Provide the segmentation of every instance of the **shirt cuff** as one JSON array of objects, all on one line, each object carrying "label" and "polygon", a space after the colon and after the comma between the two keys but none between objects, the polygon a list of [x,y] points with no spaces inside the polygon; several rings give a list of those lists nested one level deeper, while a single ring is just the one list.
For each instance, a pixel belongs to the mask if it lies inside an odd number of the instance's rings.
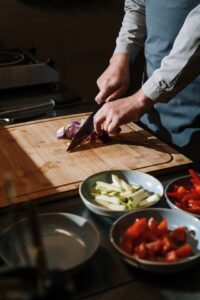
[{"label": "shirt cuff", "polygon": [[116,54],[121,53],[125,53],[129,55],[133,61],[134,61],[134,60],[137,56],[141,49],[142,48],[135,45],[129,44],[127,45],[123,44],[119,44],[121,45],[117,45],[114,51],[113,55]]},{"label": "shirt cuff", "polygon": [[152,76],[142,85],[142,89],[145,95],[152,100],[156,102],[157,102],[158,98],[160,103],[162,101],[160,101],[162,97],[165,92],[167,85],[166,83],[162,81],[158,83],[159,82],[155,82],[153,76]]}]

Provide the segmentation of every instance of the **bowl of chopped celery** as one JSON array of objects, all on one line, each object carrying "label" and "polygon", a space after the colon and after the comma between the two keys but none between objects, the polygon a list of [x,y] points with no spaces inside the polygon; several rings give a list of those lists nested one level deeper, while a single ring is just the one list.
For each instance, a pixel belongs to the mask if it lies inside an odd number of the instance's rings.
[{"label": "bowl of chopped celery", "polygon": [[82,200],[88,209],[97,214],[110,217],[116,218],[125,213],[154,205],[160,200],[164,192],[163,186],[160,181],[150,174],[144,172],[133,170],[109,170],[92,175],[82,182],[79,189],[79,193]]}]

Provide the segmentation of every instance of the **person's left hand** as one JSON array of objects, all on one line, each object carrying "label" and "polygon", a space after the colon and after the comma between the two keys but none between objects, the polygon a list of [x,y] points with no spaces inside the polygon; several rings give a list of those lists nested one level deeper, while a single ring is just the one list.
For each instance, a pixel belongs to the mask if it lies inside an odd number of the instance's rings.
[{"label": "person's left hand", "polygon": [[97,134],[101,135],[103,129],[110,134],[115,134],[120,131],[117,129],[122,125],[131,122],[137,122],[140,118],[148,109],[154,105],[154,102],[145,95],[141,89],[139,91],[132,95],[128,97],[119,99],[114,101],[105,103],[99,111],[95,114],[94,119],[94,129]]}]

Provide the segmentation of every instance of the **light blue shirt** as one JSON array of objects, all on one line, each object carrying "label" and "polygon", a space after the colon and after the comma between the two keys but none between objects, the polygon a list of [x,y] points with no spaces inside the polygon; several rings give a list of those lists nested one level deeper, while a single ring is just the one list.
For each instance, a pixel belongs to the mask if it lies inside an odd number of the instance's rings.
[{"label": "light blue shirt", "polygon": [[156,103],[141,119],[142,123],[155,133],[159,137],[168,143],[179,147],[189,156],[193,159],[199,159],[200,123],[200,75],[200,34],[200,0],[135,0],[125,0],[125,14],[120,32],[116,41],[116,48],[114,53],[133,53],[137,54],[140,49],[144,47],[146,62],[146,74],[147,80],[142,84],[142,89],[146,95]]}]

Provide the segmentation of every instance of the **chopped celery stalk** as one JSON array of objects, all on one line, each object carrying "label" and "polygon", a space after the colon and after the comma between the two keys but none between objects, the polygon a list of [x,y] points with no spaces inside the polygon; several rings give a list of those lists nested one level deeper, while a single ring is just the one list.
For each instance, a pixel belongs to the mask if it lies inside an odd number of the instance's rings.
[{"label": "chopped celery stalk", "polygon": [[111,174],[112,183],[117,186],[121,187],[121,183],[119,177],[117,175],[113,174]]},{"label": "chopped celery stalk", "polygon": [[106,201],[100,199],[96,199],[97,202],[101,205],[112,210],[114,210],[119,211],[124,210],[126,209],[125,205],[115,204],[109,203]]},{"label": "chopped celery stalk", "polygon": [[112,197],[104,195],[96,195],[95,198],[96,202],[97,200],[101,200],[109,202],[115,204],[120,204],[120,200],[119,197],[116,197],[112,196]]},{"label": "chopped celery stalk", "polygon": [[132,187],[123,180],[121,178],[120,183],[121,181],[121,187],[126,191],[132,191]]},{"label": "chopped celery stalk", "polygon": [[113,196],[117,195],[117,192],[113,191],[112,192],[108,192],[108,194],[109,196]]},{"label": "chopped celery stalk", "polygon": [[140,185],[135,183],[132,183],[130,184],[133,190],[137,190],[142,187]]},{"label": "chopped celery stalk", "polygon": [[113,184],[106,183],[101,181],[97,181],[96,183],[96,187],[99,189],[110,191],[114,191],[121,192],[121,188]]},{"label": "chopped celery stalk", "polygon": [[156,202],[160,199],[160,195],[158,194],[155,194],[151,195],[145,199],[141,201],[140,200],[139,206],[144,206],[155,203]]},{"label": "chopped celery stalk", "polygon": [[127,198],[132,198],[134,192],[132,191],[127,191],[125,192],[121,192],[120,194],[120,198],[124,199]]},{"label": "chopped celery stalk", "polygon": [[149,196],[149,193],[142,188],[132,194],[132,196],[133,208],[137,207],[140,201],[141,201]]}]

